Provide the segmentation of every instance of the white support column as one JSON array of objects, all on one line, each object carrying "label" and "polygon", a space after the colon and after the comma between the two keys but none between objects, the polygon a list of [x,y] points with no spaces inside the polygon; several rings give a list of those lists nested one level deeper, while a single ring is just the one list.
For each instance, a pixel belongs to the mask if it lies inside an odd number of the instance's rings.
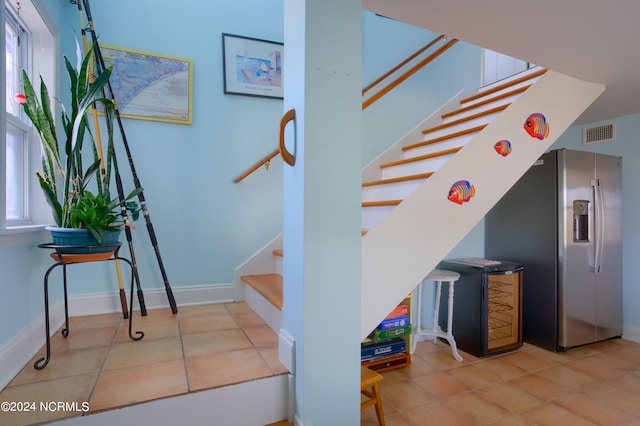
[{"label": "white support column", "polygon": [[360,412],[360,356],[361,240],[360,221],[361,179],[361,85],[361,2],[357,0],[285,0],[284,75],[284,112],[295,108],[296,120],[286,126],[285,140],[288,150],[296,156],[295,167],[284,166],[284,260],[283,264],[284,290],[283,329],[292,337],[295,372],[295,423],[304,425],[359,424]]}]

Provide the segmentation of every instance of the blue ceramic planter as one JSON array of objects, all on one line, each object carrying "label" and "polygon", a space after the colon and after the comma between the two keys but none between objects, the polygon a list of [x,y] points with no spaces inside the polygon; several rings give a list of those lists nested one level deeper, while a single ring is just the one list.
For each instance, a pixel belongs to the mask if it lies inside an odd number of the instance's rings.
[{"label": "blue ceramic planter", "polygon": [[100,246],[116,244],[119,241],[120,231],[106,231],[105,242],[99,243],[88,229],[48,227],[44,228],[50,231],[53,240],[53,244],[57,246],[74,246],[67,248],[61,248],[57,250],[61,253],[102,253],[112,251],[114,247],[100,247]]}]

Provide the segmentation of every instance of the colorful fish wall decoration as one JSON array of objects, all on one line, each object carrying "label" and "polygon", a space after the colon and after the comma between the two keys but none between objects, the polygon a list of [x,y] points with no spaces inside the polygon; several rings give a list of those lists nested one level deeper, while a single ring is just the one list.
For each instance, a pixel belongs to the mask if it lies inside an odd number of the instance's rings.
[{"label": "colorful fish wall decoration", "polygon": [[469,181],[465,180],[459,180],[452,185],[449,191],[447,198],[451,201],[461,205],[462,204],[469,201],[475,194],[475,188]]},{"label": "colorful fish wall decoration", "polygon": [[529,116],[525,122],[524,127],[525,131],[532,137],[542,140],[548,136],[550,127],[546,120],[545,116],[540,113],[534,113]]},{"label": "colorful fish wall decoration", "polygon": [[509,155],[512,151],[512,147],[510,141],[506,140],[501,140],[494,145],[494,148],[497,153],[505,157]]}]

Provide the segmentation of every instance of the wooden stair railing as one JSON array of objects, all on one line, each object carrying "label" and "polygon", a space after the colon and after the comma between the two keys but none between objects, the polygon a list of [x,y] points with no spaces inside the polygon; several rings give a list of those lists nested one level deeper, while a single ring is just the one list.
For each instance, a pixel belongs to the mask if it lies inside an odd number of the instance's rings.
[{"label": "wooden stair railing", "polygon": [[280,150],[278,148],[266,156],[244,172],[236,178],[234,179],[234,183],[238,183],[247,177],[259,168],[264,165],[268,169],[270,162],[273,158],[279,154]]},{"label": "wooden stair railing", "polygon": [[364,88],[362,90],[362,95],[363,95],[374,87],[381,82],[390,76],[401,68],[406,65],[412,60],[422,53],[427,50],[439,41],[445,38],[445,35],[442,34],[437,37],[404,60],[395,66],[375,80]]},{"label": "wooden stair railing", "polygon": [[[458,39],[451,39],[435,51],[412,67],[404,73],[363,102],[362,109],[364,110],[407,79],[438,57],[458,42]],[[442,40],[446,37],[442,36]]]}]

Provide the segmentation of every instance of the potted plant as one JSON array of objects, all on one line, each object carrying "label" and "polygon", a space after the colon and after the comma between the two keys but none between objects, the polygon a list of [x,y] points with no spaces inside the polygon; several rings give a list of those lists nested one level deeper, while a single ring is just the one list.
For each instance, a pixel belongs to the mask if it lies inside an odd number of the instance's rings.
[{"label": "potted plant", "polygon": [[[69,112],[62,105],[61,122],[65,137],[63,146],[59,145],[56,124],[50,108],[49,91],[41,77],[39,100],[27,74],[23,70],[24,95],[17,95],[16,99],[23,105],[25,113],[39,133],[42,151],[42,172],[37,173],[38,182],[51,209],[57,228],[49,227],[56,245],[67,243],[71,245],[89,245],[112,244],[118,241],[121,226],[129,209],[133,212],[133,219],[137,219],[137,203],[128,201],[143,189],[138,188],[129,194],[122,203],[118,198],[111,198],[109,189],[114,153],[113,128],[115,106],[113,101],[100,96],[111,75],[111,68],[106,69],[92,79],[90,62],[93,57],[93,48],[83,58],[79,72],[75,70],[65,56],[64,60],[70,81],[71,101]],[[101,148],[93,136],[86,112],[97,104],[101,105],[107,125],[108,139],[107,143],[106,168],[101,169]],[[75,234],[90,234],[91,241],[81,242],[74,237],[59,237],[66,229]],[[93,180],[96,184],[93,192],[87,188]],[[83,163],[89,157],[89,164],[85,167]],[[85,147],[85,138],[89,142]]]}]

